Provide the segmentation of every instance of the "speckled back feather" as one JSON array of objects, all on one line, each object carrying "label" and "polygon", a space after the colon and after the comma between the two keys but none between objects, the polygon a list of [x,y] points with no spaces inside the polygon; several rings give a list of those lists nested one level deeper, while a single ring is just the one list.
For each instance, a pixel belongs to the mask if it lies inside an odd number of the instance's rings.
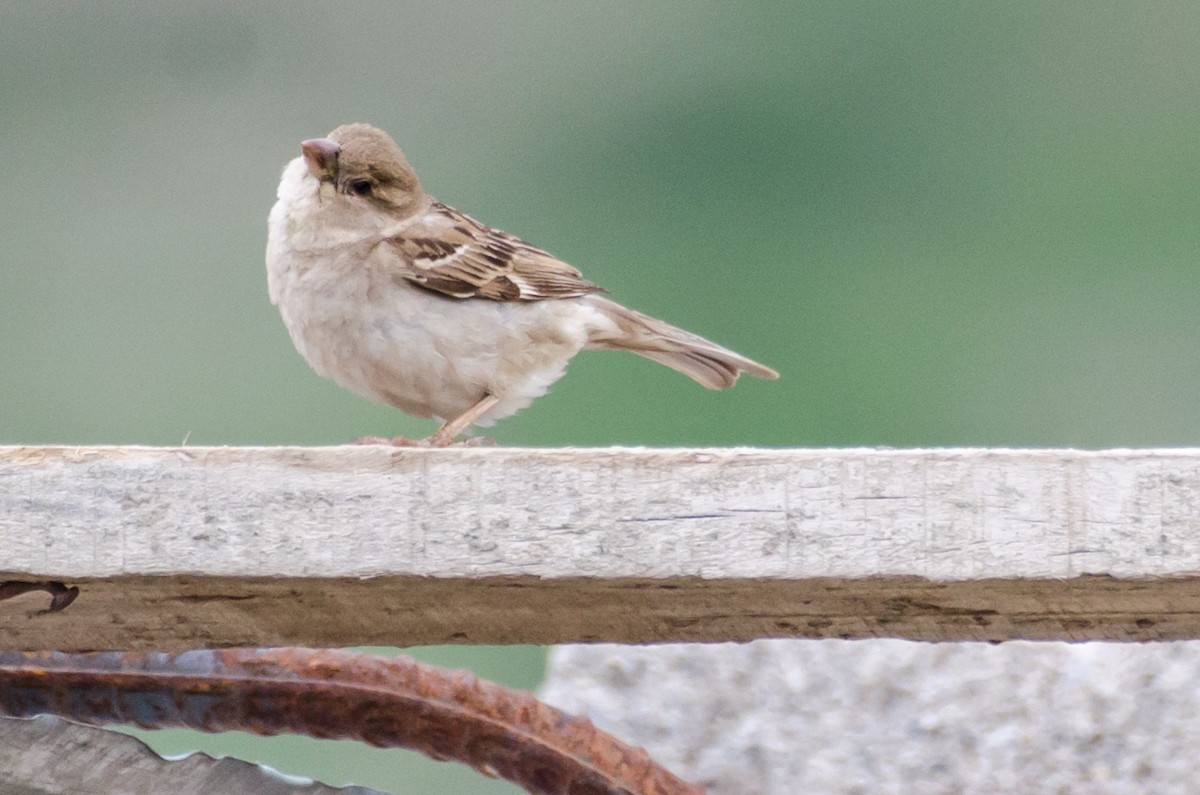
[{"label": "speckled back feather", "polygon": [[398,275],[422,287],[456,298],[480,298],[498,301],[529,301],[575,297],[601,291],[600,287],[584,279],[578,270],[540,249],[510,234],[491,228],[440,202],[433,202],[429,212],[450,223],[429,229],[429,236],[424,236],[420,224],[387,240],[387,244],[396,249],[406,266]]}]

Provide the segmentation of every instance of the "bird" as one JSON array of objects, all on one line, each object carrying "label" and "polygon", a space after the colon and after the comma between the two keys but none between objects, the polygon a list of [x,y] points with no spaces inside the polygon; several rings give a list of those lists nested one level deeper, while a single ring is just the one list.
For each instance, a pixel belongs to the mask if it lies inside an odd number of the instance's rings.
[{"label": "bird", "polygon": [[355,393],[418,417],[438,419],[443,424],[424,440],[393,439],[391,443],[446,447],[473,426],[485,427],[530,405],[564,375],[568,361],[583,349],[626,350],[670,367],[712,390],[733,386],[741,373],[764,379],[777,379],[778,372],[713,342],[615,302],[574,267],[518,237],[490,227],[428,195],[397,143],[385,132],[367,123],[337,126],[328,136],[301,141],[301,155],[285,165],[268,221],[266,264],[270,301],[277,306],[294,345],[313,370]]}]

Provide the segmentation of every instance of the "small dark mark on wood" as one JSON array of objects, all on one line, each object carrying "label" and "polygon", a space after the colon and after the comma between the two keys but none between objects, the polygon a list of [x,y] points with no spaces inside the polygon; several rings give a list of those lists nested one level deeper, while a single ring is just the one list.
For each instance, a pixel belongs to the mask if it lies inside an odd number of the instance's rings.
[{"label": "small dark mark on wood", "polygon": [[78,596],[81,590],[76,586],[67,587],[64,583],[57,581],[47,581],[33,582],[9,580],[0,583],[0,600],[10,599],[21,594],[38,591],[43,591],[51,595],[51,603],[47,612],[57,612],[67,608]]}]

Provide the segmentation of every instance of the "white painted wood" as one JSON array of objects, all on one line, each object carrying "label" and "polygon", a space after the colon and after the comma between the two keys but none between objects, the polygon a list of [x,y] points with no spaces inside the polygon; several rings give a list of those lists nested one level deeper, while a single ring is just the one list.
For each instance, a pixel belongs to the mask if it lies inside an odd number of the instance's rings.
[{"label": "white painted wood", "polygon": [[245,643],[498,642],[712,640],[778,636],[849,637],[888,636],[939,639],[1200,637],[1200,475],[1200,450],[891,450],[411,449],[351,446],[327,448],[117,448],[0,447],[0,580],[53,578],[84,586],[79,601],[60,614],[39,615],[41,594],[0,602],[0,646],[139,647]]},{"label": "white painted wood", "polygon": [[550,450],[504,449],[403,450],[380,447],[294,448],[0,448],[0,542],[7,571],[82,577],[185,572],[234,576],[504,575],[634,577],[851,577],[911,575],[946,581],[991,577],[1069,577],[1091,572],[1122,576],[1189,574],[1200,569],[1200,451],[778,450]]}]

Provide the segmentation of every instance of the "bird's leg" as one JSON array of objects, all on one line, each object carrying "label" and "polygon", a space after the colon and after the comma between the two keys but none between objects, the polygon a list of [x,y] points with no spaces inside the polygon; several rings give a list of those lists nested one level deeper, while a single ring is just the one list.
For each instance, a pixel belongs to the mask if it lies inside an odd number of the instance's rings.
[{"label": "bird's leg", "polygon": [[434,447],[446,447],[453,443],[456,437],[462,433],[499,402],[499,398],[490,394],[485,394],[483,398],[456,417],[446,422],[432,435],[423,441],[423,445]]},{"label": "bird's leg", "polygon": [[[410,439],[406,437],[385,438],[381,437],[363,437],[355,440],[353,444],[364,445],[389,445],[399,447],[431,447],[438,448],[450,446],[456,438],[498,402],[499,398],[486,393],[483,398],[456,417],[446,422],[432,435],[423,439]],[[491,442],[485,437],[477,437],[474,439],[465,441],[463,445],[470,445],[474,442],[481,441],[485,443]]]},{"label": "bird's leg", "polygon": [[350,444],[359,445],[380,445],[403,446],[419,446],[422,440],[415,440],[404,437],[387,437],[367,436],[354,439]]}]

